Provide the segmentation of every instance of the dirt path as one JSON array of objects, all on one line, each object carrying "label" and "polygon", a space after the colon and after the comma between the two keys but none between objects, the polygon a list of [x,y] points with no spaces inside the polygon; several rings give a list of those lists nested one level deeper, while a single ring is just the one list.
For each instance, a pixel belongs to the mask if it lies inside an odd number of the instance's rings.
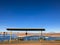
[{"label": "dirt path", "polygon": [[31,43],[33,44],[29,43],[25,43],[27,44],[0,44],[1,45],[60,45],[60,43],[41,43],[43,44],[39,43]]}]

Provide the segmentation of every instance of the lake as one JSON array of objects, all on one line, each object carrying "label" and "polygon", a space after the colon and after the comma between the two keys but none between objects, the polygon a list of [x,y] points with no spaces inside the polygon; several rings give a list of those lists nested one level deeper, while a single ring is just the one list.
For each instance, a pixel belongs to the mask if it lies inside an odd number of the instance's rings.
[{"label": "lake", "polygon": [[[10,40],[10,34],[4,35],[0,34],[0,41],[9,40]],[[12,39],[14,39],[18,37],[14,34],[12,34]]]}]

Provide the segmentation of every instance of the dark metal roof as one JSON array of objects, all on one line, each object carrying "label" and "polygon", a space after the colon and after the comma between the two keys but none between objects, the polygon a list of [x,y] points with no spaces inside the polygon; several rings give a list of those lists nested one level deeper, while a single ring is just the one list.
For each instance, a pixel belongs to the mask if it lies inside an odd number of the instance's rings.
[{"label": "dark metal roof", "polygon": [[8,31],[45,31],[45,29],[43,28],[7,28]]}]

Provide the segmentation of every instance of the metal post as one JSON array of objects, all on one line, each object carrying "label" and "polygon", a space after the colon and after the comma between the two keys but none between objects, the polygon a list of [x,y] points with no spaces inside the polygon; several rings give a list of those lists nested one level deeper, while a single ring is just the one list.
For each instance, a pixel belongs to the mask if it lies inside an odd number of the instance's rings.
[{"label": "metal post", "polygon": [[41,38],[40,36],[40,42],[42,38],[42,30],[40,34]]},{"label": "metal post", "polygon": [[10,31],[10,43],[12,39],[12,31]]},{"label": "metal post", "polygon": [[41,32],[41,37],[42,35],[42,30]]},{"label": "metal post", "polygon": [[41,35],[40,40],[40,44],[42,45],[42,30],[40,34],[41,34],[40,37]]},{"label": "metal post", "polygon": [[27,39],[27,33],[28,35],[27,30],[25,34],[26,34],[26,41]]}]

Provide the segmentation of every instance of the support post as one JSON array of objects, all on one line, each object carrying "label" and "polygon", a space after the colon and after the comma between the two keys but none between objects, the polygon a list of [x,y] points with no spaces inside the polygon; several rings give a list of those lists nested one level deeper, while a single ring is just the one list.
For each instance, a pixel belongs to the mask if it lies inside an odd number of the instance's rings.
[{"label": "support post", "polygon": [[25,34],[26,36],[26,41],[27,39],[27,30]]},{"label": "support post", "polygon": [[41,32],[41,37],[42,35],[42,30]]},{"label": "support post", "polygon": [[10,31],[10,38],[9,42],[11,43],[12,37],[12,31]]},{"label": "support post", "polygon": [[41,43],[42,35],[42,30],[40,34],[41,38],[40,36],[40,41]]}]

